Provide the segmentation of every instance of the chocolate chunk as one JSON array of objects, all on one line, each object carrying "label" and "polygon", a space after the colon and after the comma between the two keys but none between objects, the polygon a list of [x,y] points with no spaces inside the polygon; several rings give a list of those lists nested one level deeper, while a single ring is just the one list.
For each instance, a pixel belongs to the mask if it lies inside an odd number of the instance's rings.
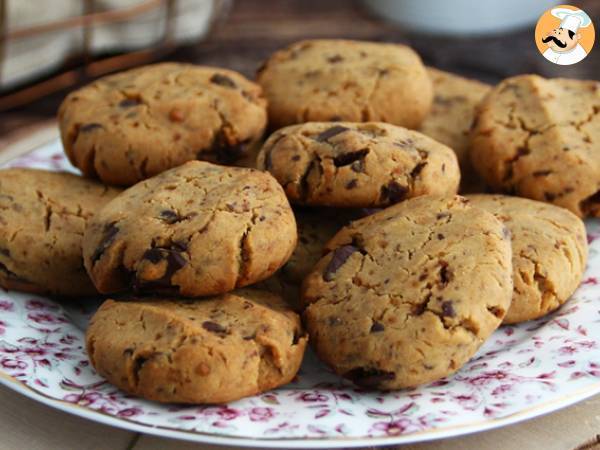
[{"label": "chocolate chunk", "polygon": [[538,170],[540,171],[535,171],[531,174],[535,177],[549,176],[552,172],[551,170]]},{"label": "chocolate chunk", "polygon": [[333,161],[335,166],[339,167],[351,164],[354,162],[363,158],[369,153],[369,148],[365,148],[360,150],[352,152],[343,153],[335,157]]},{"label": "chocolate chunk", "polygon": [[556,195],[556,194],[548,192],[544,192],[544,197],[546,201],[551,202],[555,200],[557,196]]},{"label": "chocolate chunk", "polygon": [[447,285],[452,279],[453,275],[452,271],[448,268],[448,263],[444,262],[446,261],[441,261],[440,264],[440,270],[439,274],[440,278],[440,281],[442,285],[443,286]]},{"label": "chocolate chunk", "polygon": [[318,135],[314,138],[319,142],[324,142],[333,137],[348,130],[349,130],[349,128],[342,126],[334,126],[330,128],[329,128]]},{"label": "chocolate chunk", "polygon": [[488,312],[489,312],[495,316],[500,319],[503,319],[505,315],[505,310],[499,307],[493,306],[488,306],[487,308]]},{"label": "chocolate chunk", "polygon": [[331,326],[336,326],[342,324],[342,320],[338,317],[334,316],[330,316],[328,319],[328,324]]},{"label": "chocolate chunk", "polygon": [[226,328],[215,322],[211,321],[205,321],[202,323],[202,327],[206,330],[213,333],[224,334],[227,332]]},{"label": "chocolate chunk", "polygon": [[134,291],[138,291],[156,288],[160,288],[171,287],[171,279],[174,273],[175,273],[187,264],[187,260],[182,256],[180,248],[176,244],[169,248],[160,248],[158,247],[149,249],[144,253],[143,258],[153,264],[157,264],[163,260],[166,260],[167,264],[165,272],[161,278],[154,280],[144,280],[136,277],[133,283],[133,287]]},{"label": "chocolate chunk", "polygon": [[92,255],[92,262],[94,263],[98,261],[106,250],[111,246],[119,230],[120,229],[116,226],[116,222],[112,222],[105,225],[102,238],[98,246]]},{"label": "chocolate chunk", "polygon": [[346,189],[352,189],[356,187],[358,183],[357,179],[352,179],[345,185]]},{"label": "chocolate chunk", "polygon": [[344,60],[344,59],[341,55],[337,54],[327,58],[327,60],[328,62],[333,64],[338,63]]},{"label": "chocolate chunk", "polygon": [[443,218],[449,217],[450,215],[451,214],[447,212],[443,212],[441,213],[437,213],[436,215],[436,219],[439,220]]},{"label": "chocolate chunk", "polygon": [[298,161],[302,158],[301,157],[300,155],[295,155],[291,157],[291,160],[294,161]]},{"label": "chocolate chunk", "polygon": [[170,210],[164,210],[160,212],[159,217],[160,219],[169,224],[172,224],[177,222],[181,220],[180,216],[174,211]]},{"label": "chocolate chunk", "polygon": [[443,240],[445,237],[442,233],[438,233],[437,235],[437,239],[439,240]]},{"label": "chocolate chunk", "polygon": [[393,372],[383,371],[383,370],[364,368],[360,367],[351,370],[343,375],[357,385],[364,388],[370,389],[374,389],[380,386],[384,382],[394,380],[396,376]]},{"label": "chocolate chunk", "polygon": [[330,282],[337,271],[346,261],[351,255],[359,250],[358,248],[352,245],[346,245],[336,249],[333,254],[331,259],[328,264],[323,275],[323,279]]},{"label": "chocolate chunk", "polygon": [[390,181],[387,185],[382,187],[381,192],[381,199],[388,202],[392,204],[397,203],[405,199],[406,194],[408,193],[408,189],[395,181]]},{"label": "chocolate chunk", "polygon": [[7,257],[10,257],[10,250],[5,248],[0,248],[0,254],[1,254]]},{"label": "chocolate chunk", "polygon": [[385,326],[381,323],[376,321],[372,324],[370,331],[371,333],[375,333],[384,331],[385,330]]},{"label": "chocolate chunk", "polygon": [[[216,162],[223,164],[231,164],[240,159],[246,154],[247,146],[251,140],[248,140],[231,143],[228,140],[224,132],[221,130],[216,134],[212,145],[208,152],[215,155]],[[205,159],[206,150],[199,152],[198,159],[203,160]]]},{"label": "chocolate chunk", "polygon": [[84,132],[85,133],[90,132],[97,129],[102,129],[104,128],[101,124],[97,123],[89,123],[81,126],[79,129],[80,132]]},{"label": "chocolate chunk", "polygon": [[210,78],[211,83],[230,88],[236,88],[237,86],[233,80],[227,76],[217,73]]},{"label": "chocolate chunk", "polygon": [[118,106],[122,108],[127,108],[135,106],[141,104],[141,100],[138,98],[127,98],[119,102]]},{"label": "chocolate chunk", "polygon": [[411,177],[414,178],[418,176],[421,172],[423,168],[427,165],[427,162],[419,162],[413,169],[410,174]]},{"label": "chocolate chunk", "polygon": [[445,301],[441,303],[442,315],[445,317],[455,317],[456,313],[453,306],[453,302],[451,301]]}]

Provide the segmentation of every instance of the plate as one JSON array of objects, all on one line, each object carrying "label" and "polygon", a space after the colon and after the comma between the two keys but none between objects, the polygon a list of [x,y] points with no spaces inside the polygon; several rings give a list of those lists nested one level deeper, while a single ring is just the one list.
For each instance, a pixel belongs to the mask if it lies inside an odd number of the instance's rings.
[{"label": "plate", "polygon": [[[600,220],[586,222],[590,247],[588,267],[582,284],[571,300],[558,311],[544,319],[498,329],[471,361],[453,376],[416,389],[390,393],[368,392],[357,389],[330,372],[309,351],[296,381],[279,389],[222,406],[197,406],[163,405],[131,397],[115,388],[98,376],[90,365],[84,350],[84,331],[88,319],[99,304],[97,300],[61,302],[38,296],[0,290],[0,383],[29,397],[58,409],[99,422],[139,432],[194,441],[242,446],[328,448],[400,444],[455,436],[498,427],[557,410],[600,392]],[[59,140],[54,140],[7,163],[2,167],[29,167],[75,171],[65,158]]]}]

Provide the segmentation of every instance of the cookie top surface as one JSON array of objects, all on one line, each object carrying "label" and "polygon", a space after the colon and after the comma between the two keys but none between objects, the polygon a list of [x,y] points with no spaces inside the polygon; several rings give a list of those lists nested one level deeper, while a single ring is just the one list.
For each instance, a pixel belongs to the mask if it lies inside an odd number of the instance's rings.
[{"label": "cookie top surface", "polygon": [[141,292],[163,290],[185,296],[194,296],[218,294],[262,280],[272,274],[288,259],[296,244],[296,228],[294,216],[283,191],[274,178],[267,173],[252,169],[220,166],[205,162],[193,161],[144,181],[126,190],[100,211],[86,229],[83,251],[86,267],[99,292],[108,293],[133,288]]},{"label": "cookie top surface", "polygon": [[117,195],[120,191],[70,173],[27,169],[8,169],[0,171],[0,263],[0,287],[49,295],[80,296],[97,294],[83,266],[82,251],[82,237],[86,225],[97,210]]},{"label": "cookie top surface", "polygon": [[476,108],[479,103],[490,90],[491,86],[476,80],[466,78],[451,73],[428,67],[427,71],[433,83],[434,97],[431,109],[418,130],[424,134],[453,149],[457,156],[461,170],[461,186],[464,190],[471,191],[481,187],[471,165],[468,152],[470,144],[470,138],[469,134],[475,114]]},{"label": "cookie top surface", "polygon": [[571,296],[581,281],[585,268],[587,257],[587,241],[585,227],[582,221],[568,210],[549,204],[522,198],[497,195],[474,195],[468,197],[472,206],[484,209],[492,213],[505,224],[511,233],[514,291],[511,305],[503,323],[515,323],[539,318],[556,309]]},{"label": "cookie top surface", "polygon": [[63,144],[70,161],[87,176],[99,178],[109,184],[130,185],[188,161],[198,159],[222,163],[232,163],[245,156],[245,151],[261,137],[266,125],[266,104],[260,87],[237,73],[226,69],[175,63],[163,63],[138,68],[104,77],[68,95],[59,109],[59,122]]},{"label": "cookie top surface", "polygon": [[432,98],[432,84],[419,57],[411,48],[402,45],[342,40],[309,40],[296,43],[273,54],[259,71],[257,81],[263,88],[269,104],[269,122],[273,129],[292,124],[313,121],[382,121],[413,128],[419,125],[429,110]]},{"label": "cookie top surface", "polygon": [[385,123],[312,122],[280,129],[269,137],[258,156],[257,165],[273,174],[283,186],[291,202],[301,204],[346,207],[374,207],[390,205],[411,197],[428,194],[455,194],[458,187],[460,173],[455,155],[452,150],[420,133]]},{"label": "cookie top surface", "polygon": [[363,387],[389,389],[395,389],[414,386],[441,378],[460,368],[500,324],[510,304],[513,289],[510,239],[506,228],[491,213],[471,207],[463,197],[422,196],[394,206],[352,223],[340,231],[327,245],[328,254],[322,258],[303,284],[303,299],[307,307],[304,313],[309,334],[319,356],[339,373]]},{"label": "cookie top surface", "polygon": [[545,79],[535,75],[523,75],[506,79],[493,89],[480,105],[472,135],[471,159],[475,168],[491,187],[521,196],[548,202],[567,208],[579,216],[600,216],[600,154],[597,150],[597,144],[600,140],[600,82],[563,79]]},{"label": "cookie top surface", "polygon": [[276,295],[256,290],[242,290],[202,300],[160,299],[147,299],[119,301],[107,300],[92,318],[87,331],[86,340],[89,358],[96,370],[111,382],[127,392],[155,401],[185,403],[218,403],[231,401],[277,387],[292,380],[299,368],[307,342],[298,315],[292,311]]}]

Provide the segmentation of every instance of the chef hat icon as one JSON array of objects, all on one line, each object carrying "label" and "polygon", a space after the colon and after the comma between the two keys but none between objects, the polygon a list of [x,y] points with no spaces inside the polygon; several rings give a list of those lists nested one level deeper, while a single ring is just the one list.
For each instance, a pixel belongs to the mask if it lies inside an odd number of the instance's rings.
[{"label": "chef hat icon", "polygon": [[566,29],[576,33],[579,28],[584,28],[588,27],[591,23],[591,19],[584,11],[580,10],[575,11],[570,9],[564,8],[555,8],[551,10],[551,14],[561,20],[560,28]]}]

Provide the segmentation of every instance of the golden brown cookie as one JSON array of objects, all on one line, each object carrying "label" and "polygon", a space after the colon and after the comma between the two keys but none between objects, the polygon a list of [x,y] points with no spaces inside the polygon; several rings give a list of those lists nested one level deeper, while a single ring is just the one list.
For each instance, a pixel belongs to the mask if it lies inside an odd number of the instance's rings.
[{"label": "golden brown cookie", "polygon": [[460,173],[456,157],[452,150],[420,133],[385,123],[310,122],[280,129],[269,137],[258,156],[257,164],[259,168],[267,170],[282,184],[290,201],[299,204],[344,207],[379,207],[397,203],[408,198],[429,194],[455,194],[459,185]]},{"label": "golden brown cookie", "polygon": [[98,294],[83,266],[82,251],[82,236],[86,225],[98,209],[117,195],[120,191],[70,173],[28,169],[8,169],[0,171],[0,284],[3,288],[35,293],[64,296],[80,296]]},{"label": "golden brown cookie", "polygon": [[203,300],[146,299],[119,301],[107,300],[92,318],[86,334],[87,353],[92,364],[99,374],[124,391],[150,400],[179,403],[225,403],[272,389],[291,381],[300,367],[307,341],[297,314],[292,311],[275,295],[257,290],[242,290]]},{"label": "golden brown cookie", "polygon": [[245,157],[246,153],[262,135],[266,124],[266,105],[260,87],[233,71],[225,69],[176,63],[162,63],[134,69],[102,78],[68,95],[59,109],[59,122],[63,144],[70,161],[87,176],[99,178],[109,184],[130,185],[188,161],[197,159],[229,164]]},{"label": "golden brown cookie", "polygon": [[422,196],[399,204],[352,223],[340,231],[326,246],[327,253],[303,282],[304,318],[310,338],[319,357],[341,375],[366,388],[395,389],[412,387],[444,377],[456,371],[471,358],[480,346],[501,323],[510,305],[513,290],[510,236],[503,224],[490,213],[470,206],[463,197]]},{"label": "golden brown cookie", "polygon": [[468,197],[472,206],[483,209],[492,213],[505,224],[511,233],[514,292],[511,305],[503,323],[516,323],[539,318],[557,309],[571,296],[580,283],[584,272],[587,258],[587,241],[584,223],[576,216],[564,208],[528,199],[497,195],[474,195]]},{"label": "golden brown cookie", "polygon": [[477,106],[492,87],[476,80],[465,78],[451,73],[428,67],[427,71],[433,83],[434,93],[434,100],[430,111],[418,130],[422,133],[453,149],[457,156],[461,172],[461,192],[481,192],[486,188],[472,167],[469,157],[470,138],[469,134]]},{"label": "golden brown cookie", "polygon": [[499,190],[521,196],[552,203],[570,210],[579,216],[600,216],[600,154],[597,149],[600,138],[600,82],[563,79],[545,79],[536,75],[522,75],[506,79],[493,89],[480,105],[472,135],[471,159],[475,168],[489,185]]},{"label": "golden brown cookie", "polygon": [[418,127],[430,108],[432,99],[432,85],[419,56],[410,48],[402,45],[343,40],[306,40],[294,44],[273,54],[258,72],[257,80],[264,90],[268,101],[269,123],[273,129],[292,124],[313,121],[349,121],[353,122],[380,121],[413,128]]},{"label": "golden brown cookie", "polygon": [[294,216],[283,191],[275,179],[267,173],[253,169],[221,166],[205,162],[192,161],[139,183],[125,191],[99,211],[86,230],[83,247],[85,265],[98,290],[103,293],[112,293],[130,288],[142,292],[164,291],[188,297],[219,294],[260,281],[268,277],[287,261],[295,246],[297,237]]}]

